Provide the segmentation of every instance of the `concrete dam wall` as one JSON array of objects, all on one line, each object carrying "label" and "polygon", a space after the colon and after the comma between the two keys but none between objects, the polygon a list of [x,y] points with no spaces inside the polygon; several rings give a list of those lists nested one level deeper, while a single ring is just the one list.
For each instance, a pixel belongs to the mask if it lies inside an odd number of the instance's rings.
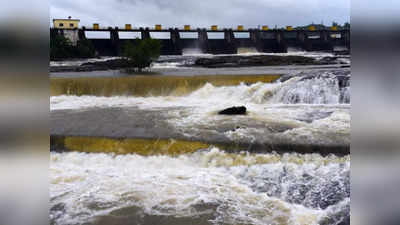
[{"label": "concrete dam wall", "polygon": [[[209,30],[205,29],[187,30],[174,29],[156,30],[145,28],[141,28],[136,30],[130,29],[122,29],[109,27],[108,29],[93,28],[89,29],[83,27],[78,29],[69,30],[50,28],[50,39],[56,35],[62,35],[70,39],[74,44],[79,40],[90,40],[100,56],[119,56],[121,47],[127,41],[135,41],[137,38],[142,39],[151,38],[160,40],[162,46],[161,51],[161,55],[182,55],[184,50],[191,48],[199,49],[201,53],[214,54],[237,54],[239,48],[253,48],[262,53],[286,53],[290,47],[307,51],[333,51],[334,47],[344,47],[350,50],[350,30],[261,30],[257,29],[241,30],[226,29],[222,30]],[[130,35],[132,37],[125,37]]]}]

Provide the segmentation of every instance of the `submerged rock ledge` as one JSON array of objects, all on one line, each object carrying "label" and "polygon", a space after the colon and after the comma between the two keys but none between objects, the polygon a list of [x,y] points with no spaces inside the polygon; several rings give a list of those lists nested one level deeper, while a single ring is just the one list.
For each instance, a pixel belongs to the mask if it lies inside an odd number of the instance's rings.
[{"label": "submerged rock ledge", "polygon": [[347,135],[341,136],[336,135],[322,143],[318,141],[297,141],[278,136],[292,127],[281,129],[282,124],[271,124],[260,126],[255,120],[245,117],[247,128],[261,129],[264,134],[273,131],[270,135],[275,138],[265,139],[261,138],[254,140],[247,139],[234,141],[223,134],[239,124],[234,122],[216,125],[198,133],[194,133],[190,136],[185,135],[185,131],[176,128],[167,122],[167,115],[158,110],[145,110],[132,107],[129,108],[91,108],[80,110],[59,110],[51,111],[50,120],[51,151],[58,151],[111,152],[123,154],[134,153],[146,155],[159,154],[181,154],[188,153],[214,146],[226,151],[245,151],[256,153],[277,152],[318,153],[322,155],[334,154],[339,155],[346,155],[350,153],[350,144],[347,140]]},{"label": "submerged rock ledge", "polygon": [[112,59],[110,60],[94,62],[90,62],[84,63],[80,65],[68,66],[50,66],[49,71],[50,72],[81,72],[102,71],[113,70],[129,68],[130,66],[127,60],[125,59]]},{"label": "submerged rock ledge", "polygon": [[[319,59],[303,56],[296,56],[290,55],[286,56],[270,55],[249,55],[245,56],[241,55],[229,55],[227,56],[221,56],[192,58],[189,60],[175,59],[159,60],[160,63],[171,62],[180,64],[177,66],[192,67],[217,68],[222,68],[231,67],[231,68],[240,67],[275,66],[302,65],[331,65],[346,64],[338,59],[347,58],[346,56],[326,56]],[[127,60],[122,58],[117,59],[113,59],[102,61],[84,63],[80,65],[58,66],[50,66],[49,70],[51,73],[64,72],[84,72],[101,71],[125,69],[129,68],[130,66]]]},{"label": "submerged rock ledge", "polygon": [[267,153],[271,152],[282,153],[298,153],[302,154],[317,153],[324,156],[331,154],[341,156],[350,154],[350,146],[335,146],[313,145],[287,144],[253,143],[244,143],[220,142],[210,143],[198,141],[194,141],[170,139],[117,138],[97,137],[65,136],[58,135],[50,135],[50,151],[63,152],[68,151],[72,151],[92,153],[105,153],[128,154],[137,154],[145,156],[156,155],[167,155],[176,156],[182,154],[192,153],[201,150],[205,150],[213,146],[221,149],[227,152],[235,152],[246,151],[252,153]]},{"label": "submerged rock ledge", "polygon": [[266,55],[240,56],[220,56],[209,58],[198,58],[195,62],[195,66],[198,66],[210,68],[231,67],[243,67],[266,66],[277,66],[300,65],[325,65],[342,64],[336,60],[340,57],[325,57],[318,59],[302,56],[288,56]]}]

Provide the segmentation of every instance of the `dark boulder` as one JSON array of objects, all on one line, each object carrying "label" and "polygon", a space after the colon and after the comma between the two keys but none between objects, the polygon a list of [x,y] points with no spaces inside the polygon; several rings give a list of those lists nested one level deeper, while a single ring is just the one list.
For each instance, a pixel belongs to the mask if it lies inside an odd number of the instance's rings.
[{"label": "dark boulder", "polygon": [[246,115],[246,111],[247,111],[246,107],[242,106],[238,107],[234,107],[228,108],[218,112],[219,115]]},{"label": "dark boulder", "polygon": [[116,69],[127,68],[131,66],[131,65],[128,60],[124,59],[113,59],[104,61],[91,62],[85,63],[80,66],[83,67],[90,67],[102,69],[109,69],[111,70]]}]

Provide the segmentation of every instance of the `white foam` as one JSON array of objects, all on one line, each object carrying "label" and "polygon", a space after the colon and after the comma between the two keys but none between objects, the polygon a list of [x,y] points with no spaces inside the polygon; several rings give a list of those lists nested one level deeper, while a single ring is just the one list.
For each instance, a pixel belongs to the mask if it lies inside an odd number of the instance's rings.
[{"label": "white foam", "polygon": [[[272,172],[286,167],[300,175],[302,171],[312,174],[316,179],[340,168],[339,163],[349,161],[349,158],[323,157],[316,155],[301,156],[296,154],[288,154],[281,156],[274,154],[259,154],[255,155],[243,154],[227,154],[215,148],[209,150],[188,155],[182,155],[176,158],[165,156],[156,156],[144,157],[136,155],[93,154],[77,153],[50,153],[50,190],[51,206],[60,203],[65,203],[65,212],[56,219],[54,213],[50,216],[59,224],[69,224],[77,222],[82,223],[91,219],[97,215],[104,215],[115,209],[131,206],[138,206],[151,215],[193,216],[203,213],[193,207],[199,204],[210,204],[218,206],[218,215],[216,223],[223,221],[230,225],[241,221],[255,225],[278,224],[283,221],[287,224],[317,224],[318,219],[324,215],[323,211],[289,203],[277,197],[273,197],[261,192],[256,192],[247,178],[251,178],[251,174],[256,177],[261,176],[279,176]],[[291,182],[297,182],[295,177]]]},{"label": "white foam", "polygon": [[151,68],[156,69],[164,69],[177,68],[182,65],[183,65],[183,63],[177,62],[153,62],[151,66]]},{"label": "white foam", "polygon": [[289,83],[283,86],[274,96],[273,101],[277,103],[297,103],[320,104],[339,104],[341,95],[340,88],[338,84],[338,80],[334,77],[326,77],[322,78],[318,77],[316,78],[308,79],[299,81],[291,82],[290,81],[296,79],[294,78],[285,83]]},{"label": "white foam", "polygon": [[53,61],[50,61],[50,66],[79,66],[85,63],[94,62],[102,62],[110,60],[119,59],[122,57],[101,57],[99,58],[79,59],[73,60]]},{"label": "white foam", "polygon": [[186,48],[182,50],[183,52],[183,56],[207,56],[211,57],[213,55],[211,54],[207,54],[203,52],[202,51],[200,48]]},{"label": "white foam", "polygon": [[180,97],[171,96],[149,97],[136,97],[122,96],[106,97],[84,96],[54,96],[50,97],[50,110],[65,109],[72,109],[92,107],[112,107],[137,106],[145,108],[150,107],[192,106],[212,108],[220,108],[226,106],[237,105],[264,106],[274,104],[291,104],[295,103],[318,104],[340,104],[340,91],[338,85],[337,80],[333,78],[315,78],[303,81],[299,81],[300,77],[295,77],[283,83],[257,83],[250,85],[241,84],[237,86],[227,86],[217,87],[208,83],[198,90],[186,96]]}]

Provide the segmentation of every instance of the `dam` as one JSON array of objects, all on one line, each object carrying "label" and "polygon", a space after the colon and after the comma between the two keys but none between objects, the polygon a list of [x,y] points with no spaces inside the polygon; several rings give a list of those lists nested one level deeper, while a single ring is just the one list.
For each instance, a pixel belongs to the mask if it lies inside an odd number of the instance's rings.
[{"label": "dam", "polygon": [[[96,24],[90,28],[85,27],[70,29],[50,28],[50,38],[54,38],[57,35],[62,35],[68,38],[74,43],[80,40],[90,40],[93,44],[100,56],[119,56],[121,53],[120,49],[126,41],[135,41],[137,38],[142,39],[151,38],[161,40],[161,55],[182,55],[185,49],[199,49],[202,53],[211,54],[236,54],[240,48],[252,48],[261,53],[286,53],[289,48],[301,49],[305,51],[333,51],[335,47],[341,47],[350,50],[350,29],[338,29],[334,27],[327,29],[318,30],[313,27],[306,29],[294,29],[289,26],[284,29],[269,29],[265,26],[261,29],[250,28],[245,30],[241,25],[234,29],[228,28],[220,29],[216,26],[212,26],[210,29],[202,28],[193,29],[186,25],[184,29],[176,28],[163,29],[160,25],[156,25],[155,28],[133,28],[127,24],[125,28],[113,27],[102,28]],[[98,33],[102,37],[96,37]]]}]

